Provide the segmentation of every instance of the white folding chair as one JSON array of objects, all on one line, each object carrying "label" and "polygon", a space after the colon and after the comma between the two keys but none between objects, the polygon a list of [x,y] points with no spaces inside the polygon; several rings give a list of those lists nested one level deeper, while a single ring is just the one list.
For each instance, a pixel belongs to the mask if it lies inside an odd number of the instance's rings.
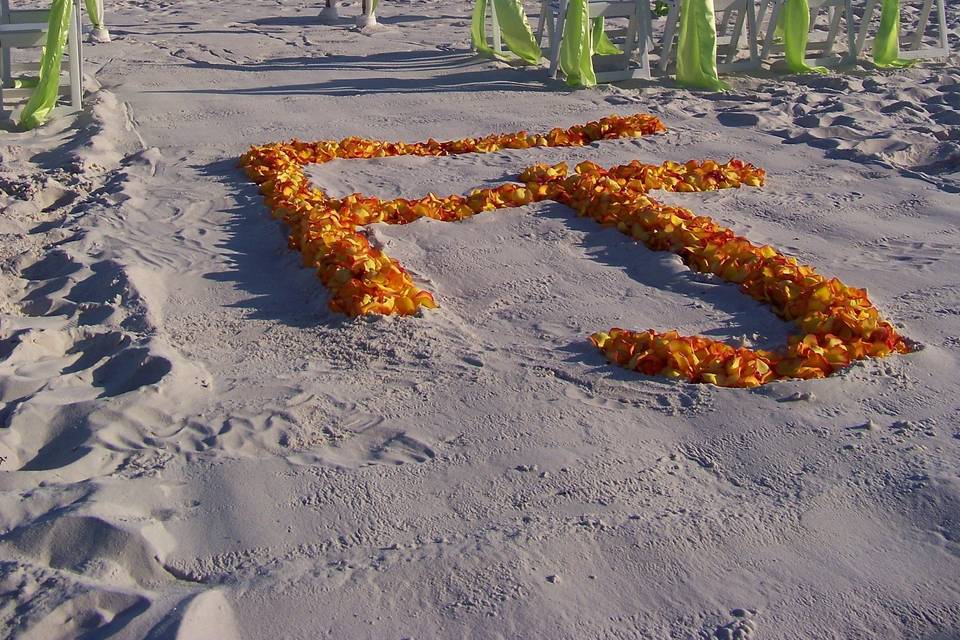
[{"label": "white folding chair", "polygon": [[[11,51],[17,49],[37,49],[45,46],[50,12],[46,9],[10,9],[8,0],[0,0],[0,109],[4,108],[8,100],[15,103],[28,100],[34,88],[19,88],[14,86],[15,74],[36,74],[40,67],[40,62],[13,63]],[[81,11],[80,0],[75,0],[68,30],[68,42],[66,52],[66,61],[68,68],[66,87],[61,86],[61,95],[69,98],[69,110],[74,111],[82,109],[82,62],[80,30]]]},{"label": "white folding chair", "polygon": [[[852,62],[858,53],[851,0],[809,0],[811,33],[818,32],[817,23],[822,10],[827,10],[827,33],[824,39],[811,38],[807,44],[807,52],[816,56],[806,58],[807,64],[827,66]],[[777,25],[787,0],[761,0],[757,23],[761,25],[769,8],[770,16],[767,23],[760,57],[765,60],[773,52],[783,52],[783,44],[775,42]],[[835,54],[833,50],[840,28],[843,19],[848,49],[845,55]]]},{"label": "white folding chair", "polygon": [[[922,0],[920,7],[916,29],[910,36],[901,38],[900,57],[904,59],[941,58],[949,55],[945,9],[945,0]],[[873,39],[867,38],[872,18],[876,15],[879,20],[879,14],[876,10],[879,3],[878,0],[867,0],[862,20],[858,31],[856,47],[858,54],[873,46]],[[932,43],[925,40],[926,32],[930,23],[935,8],[936,12],[937,32]],[[901,16],[903,11],[901,4]]]},{"label": "white folding chair", "polygon": [[[600,56],[604,66],[595,73],[598,82],[611,82],[650,77],[649,51],[647,46],[650,30],[650,15],[649,0],[588,0],[589,19],[602,18],[627,18],[626,30],[610,31],[621,50],[621,54]],[[558,71],[561,45],[569,0],[542,0],[536,37],[541,46],[545,29],[549,39],[550,78],[556,77]],[[639,48],[639,58],[635,61],[633,55]]]},{"label": "white folding chair", "polygon": [[[717,37],[718,71],[725,72],[759,68],[761,59],[758,52],[757,19],[754,0],[714,0],[714,7],[717,14]],[[667,0],[668,10],[661,47],[658,68],[661,73],[666,74],[674,59],[681,2],[677,0]],[[741,41],[744,31],[746,27],[747,51],[747,59],[739,59]]]}]

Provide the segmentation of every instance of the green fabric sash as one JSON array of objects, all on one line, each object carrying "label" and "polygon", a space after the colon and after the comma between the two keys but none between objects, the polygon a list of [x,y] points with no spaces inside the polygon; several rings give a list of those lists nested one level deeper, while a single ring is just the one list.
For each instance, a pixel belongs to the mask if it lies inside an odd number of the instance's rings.
[{"label": "green fabric sash", "polygon": [[589,19],[589,8],[587,0],[570,0],[565,21],[560,54],[560,66],[566,78],[568,85],[578,87],[589,87],[597,84],[592,58],[593,55],[616,55],[624,53],[609,38],[604,30],[605,24],[603,17]]},{"label": "green fabric sash", "polygon": [[[541,51],[528,22],[520,0],[493,0],[495,11],[502,38],[508,49],[528,64],[537,64],[541,56]],[[487,0],[477,0],[472,16],[471,35],[472,43],[475,50],[485,55],[494,56],[498,54],[486,42],[486,12]]]},{"label": "green fabric sash", "polygon": [[597,83],[592,61],[593,49],[593,31],[590,21],[587,0],[570,0],[565,21],[560,51],[560,66],[566,78],[567,84],[576,87],[584,87],[595,86]]},{"label": "green fabric sash", "polygon": [[603,17],[593,18],[592,25],[592,46],[594,55],[617,55],[623,53],[621,49],[614,44],[609,38],[604,30],[605,24]]},{"label": "green fabric sash", "polygon": [[61,59],[67,42],[72,6],[71,0],[52,0],[47,37],[43,50],[38,78],[36,87],[20,115],[19,124],[23,129],[32,129],[45,123],[56,104],[59,93]]},{"label": "green fabric sash", "polygon": [[[591,55],[615,55],[623,53],[604,32],[604,18],[589,19],[587,0],[570,0],[564,28],[563,41],[561,47],[561,67],[570,85],[579,87],[596,85]],[[488,1],[494,2],[502,39],[507,48],[525,62],[532,64],[540,63],[541,51],[527,20],[520,0],[477,0],[472,14],[471,37],[474,49],[486,55],[492,56],[496,54],[486,41],[486,10]]]},{"label": "green fabric sash", "polygon": [[874,62],[878,67],[887,68],[903,68],[912,65],[913,61],[900,58],[899,38],[900,16],[900,7],[899,0],[883,0],[881,20],[873,45],[873,54]]},{"label": "green fabric sash", "polygon": [[98,13],[98,8],[96,0],[85,0],[85,4],[88,15],[94,27],[98,29],[103,28],[103,23],[102,25]]},{"label": "green fabric sash", "polygon": [[789,70],[794,73],[829,73],[825,67],[816,67],[806,64],[805,57],[810,25],[810,12],[808,0],[787,0],[783,10],[783,34],[786,63]]},{"label": "green fabric sash", "polygon": [[727,90],[729,86],[718,79],[717,64],[716,24],[714,12],[713,0],[682,0],[679,23],[679,31],[676,56],[676,77],[679,84],[687,87],[716,91]]}]

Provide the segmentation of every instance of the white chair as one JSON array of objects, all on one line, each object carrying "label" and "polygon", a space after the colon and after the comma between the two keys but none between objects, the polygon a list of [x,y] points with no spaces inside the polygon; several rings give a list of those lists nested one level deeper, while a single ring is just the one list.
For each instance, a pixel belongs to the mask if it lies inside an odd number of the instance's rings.
[{"label": "white chair", "polygon": [[[647,43],[650,37],[650,9],[649,0],[588,0],[589,19],[602,18],[627,18],[626,30],[611,31],[621,49],[621,54],[601,56],[605,66],[595,73],[598,82],[614,82],[632,79],[650,79],[650,64]],[[556,77],[558,71],[563,30],[569,4],[568,0],[542,0],[536,37],[541,46],[545,28],[549,39],[550,78]],[[634,62],[633,55],[639,48],[639,59]]]},{"label": "white chair", "polygon": [[[758,51],[757,18],[754,0],[714,0],[714,7],[717,14],[717,37],[718,71],[725,72],[759,68],[761,59]],[[681,4],[680,0],[668,0],[669,10],[667,14],[658,67],[661,73],[666,74],[674,61],[678,26]],[[746,26],[747,52],[747,59],[739,59],[740,45],[744,31]]]},{"label": "white chair", "polygon": [[[945,0],[922,0],[915,32],[910,36],[901,39],[900,57],[904,59],[941,58],[949,55],[945,9]],[[878,0],[867,0],[857,37],[856,49],[860,54],[873,44],[873,39],[867,39],[869,27],[878,5]],[[924,41],[925,34],[935,7],[938,31],[932,45]]]},{"label": "white chair", "polygon": [[[17,49],[38,49],[45,46],[50,12],[46,9],[33,10],[29,9],[10,10],[8,0],[0,0],[0,108],[4,107],[7,101],[18,102],[28,100],[34,88],[14,87],[15,74],[36,74],[40,67],[40,62],[13,63],[11,51]],[[66,58],[68,69],[66,87],[61,86],[61,95],[69,98],[69,110],[74,111],[82,109],[82,60],[80,40],[80,0],[73,0],[74,6],[69,25]]]},{"label": "white chair", "polygon": [[[827,10],[827,34],[823,40],[812,39],[808,40],[806,51],[817,56],[805,58],[808,64],[827,66],[852,62],[858,53],[851,0],[809,0],[810,14],[810,29],[813,33],[822,10]],[[773,52],[783,52],[783,45],[775,42],[777,25],[787,0],[761,0],[757,23],[761,25],[769,8],[770,14],[767,24],[760,57],[765,60]],[[839,31],[843,19],[847,42],[847,51],[845,55],[834,54],[833,50]]]}]

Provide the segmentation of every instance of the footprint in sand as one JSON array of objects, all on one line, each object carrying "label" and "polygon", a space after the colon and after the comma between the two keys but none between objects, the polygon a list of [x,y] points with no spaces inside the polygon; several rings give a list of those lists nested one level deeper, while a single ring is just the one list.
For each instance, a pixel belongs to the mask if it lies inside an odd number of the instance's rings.
[{"label": "footprint in sand", "polygon": [[422,463],[435,459],[436,453],[427,443],[409,432],[386,425],[383,417],[357,417],[352,421],[340,426],[336,430],[341,437],[338,442],[319,452],[324,458],[337,465],[357,467],[379,464],[384,465],[400,465],[410,463]]}]

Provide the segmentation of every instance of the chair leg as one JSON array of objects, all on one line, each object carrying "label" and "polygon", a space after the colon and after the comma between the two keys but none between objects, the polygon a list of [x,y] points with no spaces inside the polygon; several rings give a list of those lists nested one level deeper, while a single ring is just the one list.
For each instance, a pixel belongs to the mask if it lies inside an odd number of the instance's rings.
[{"label": "chair leg", "polygon": [[567,0],[560,0],[557,18],[554,24],[554,37],[550,43],[550,57],[549,78],[556,78],[558,74],[560,53],[564,30],[566,14],[568,6]]},{"label": "chair leg", "polygon": [[629,19],[626,38],[623,48],[622,63],[624,70],[629,73],[631,65],[632,54],[636,47],[640,30],[639,18],[635,10]]},{"label": "chair leg", "polygon": [[545,24],[545,20],[546,16],[544,10],[548,0],[543,0],[540,5],[540,10],[538,19],[537,28],[535,34],[536,40],[539,46],[542,44],[542,38],[544,30]]},{"label": "chair leg", "polygon": [[724,59],[727,64],[733,64],[738,56],[739,52],[739,45],[743,31],[743,27],[747,17],[747,2],[737,7],[737,18],[735,22],[727,52]]},{"label": "chair leg", "polygon": [[772,9],[769,23],[768,24],[761,53],[761,59],[766,59],[770,52],[776,32],[776,27],[779,20],[782,7],[782,3],[775,0]]},{"label": "chair leg", "polygon": [[[12,74],[11,67],[12,61],[9,47],[4,46],[0,42],[0,84],[7,87],[12,86]],[[9,0],[0,0],[0,22],[6,23],[10,22],[10,11]],[[2,111],[3,106],[2,100],[0,100],[0,111]]]},{"label": "chair leg", "polygon": [[[922,48],[922,40],[926,26],[933,8],[933,0],[925,0],[919,16],[918,28],[909,46],[910,49],[916,50]],[[942,5],[938,8],[942,9]]]},{"label": "chair leg", "polygon": [[[547,10],[549,13],[547,20],[546,27],[547,31],[548,43],[552,43],[554,39],[558,37],[556,29],[556,19],[552,12],[552,9],[548,6]],[[541,51],[543,51],[543,46],[541,42]]]},{"label": "chair leg", "polygon": [[762,23],[763,19],[764,18],[769,7],[770,0],[760,0],[759,9],[756,13],[756,19],[758,23]]},{"label": "chair leg", "polygon": [[746,5],[747,19],[747,31],[749,47],[749,58],[751,68],[759,68],[760,64],[760,58],[758,50],[758,22],[755,7],[753,1],[748,1]]},{"label": "chair leg", "polygon": [[852,1],[847,0],[845,4],[845,15],[846,25],[845,25],[847,40],[847,53],[843,62],[850,64],[856,61],[858,54],[856,47],[856,32],[854,26]]},{"label": "chair leg", "polygon": [[936,0],[937,4],[937,10],[939,30],[938,36],[939,48],[943,51],[942,55],[947,55],[949,51],[948,46],[947,28],[945,6],[945,0]]},{"label": "chair leg", "polygon": [[864,50],[869,26],[876,8],[877,0],[867,0],[867,1],[857,35],[856,44],[856,55],[859,56]]},{"label": "chair leg", "polygon": [[[833,6],[828,13],[829,26],[827,38],[824,42],[823,48],[821,52],[821,58],[825,59],[832,54],[834,45],[839,29],[840,22],[844,9],[840,6]],[[811,29],[814,24],[814,20],[811,20]]]},{"label": "chair leg", "polygon": [[81,99],[83,94],[83,85],[82,81],[83,77],[82,40],[83,30],[83,21],[81,7],[83,0],[74,0],[75,10],[75,15],[77,42],[76,49],[78,64],[78,76]]},{"label": "chair leg", "polygon": [[78,9],[71,19],[68,31],[69,63],[69,71],[71,106],[73,109],[78,110],[82,108],[82,67],[80,37],[80,23],[81,15]]},{"label": "chair leg", "polygon": [[640,50],[640,67],[643,73],[644,78],[651,78],[650,60],[649,55],[652,39],[652,24],[651,15],[646,5],[639,5],[639,32],[637,35],[637,43]]},{"label": "chair leg", "polygon": [[725,36],[730,25],[731,18],[735,9],[731,7],[721,12],[721,18],[716,29],[718,38]]},{"label": "chair leg", "polygon": [[667,16],[661,48],[659,66],[660,73],[666,73],[673,54],[673,42],[679,18],[680,4],[679,0],[672,5]]},{"label": "chair leg", "polygon": [[490,10],[491,26],[493,45],[493,49],[496,54],[500,54],[502,51],[501,38],[501,34],[497,17],[494,0],[489,0],[488,5]]},{"label": "chair leg", "polygon": [[9,48],[3,45],[0,49],[0,84],[8,87],[12,85],[12,77],[11,66],[12,62]]}]

